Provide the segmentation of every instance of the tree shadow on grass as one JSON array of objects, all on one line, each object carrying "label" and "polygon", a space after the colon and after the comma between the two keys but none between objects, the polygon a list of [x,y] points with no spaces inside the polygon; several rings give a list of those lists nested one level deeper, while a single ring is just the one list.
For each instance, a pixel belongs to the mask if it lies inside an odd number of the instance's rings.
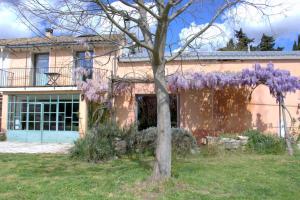
[{"label": "tree shadow on grass", "polygon": [[137,155],[132,155],[128,156],[129,160],[137,164],[141,167],[146,170],[152,170],[154,162],[154,157],[146,155],[140,154],[135,154]]}]

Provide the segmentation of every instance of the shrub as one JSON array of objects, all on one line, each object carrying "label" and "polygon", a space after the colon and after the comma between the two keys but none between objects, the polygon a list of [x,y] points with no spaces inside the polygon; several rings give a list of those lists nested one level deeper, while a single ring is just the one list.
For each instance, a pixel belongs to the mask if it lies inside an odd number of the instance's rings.
[{"label": "shrub", "polygon": [[178,128],[172,128],[172,146],[173,152],[177,155],[184,155],[188,154],[193,153],[197,150],[197,143],[195,137],[188,131],[184,129]]},{"label": "shrub", "polygon": [[[183,129],[177,128],[172,128],[172,150],[175,155],[184,155],[192,153],[197,150],[197,144],[195,139],[193,135],[189,132]],[[150,127],[150,128],[142,130],[135,135],[133,142],[133,144],[135,152],[142,153],[149,153],[152,155],[156,154],[155,153],[156,144],[157,132],[157,128],[155,127]]]},{"label": "shrub", "polygon": [[71,150],[71,157],[75,158],[84,159],[88,161],[95,161],[93,162],[104,161],[110,159],[114,157],[118,154],[115,147],[115,140],[123,135],[123,130],[118,127],[115,123],[109,122],[105,124],[101,124],[97,127],[96,127],[89,131],[85,137],[80,139],[76,141],[74,146]]},{"label": "shrub", "polygon": [[[105,124],[101,124],[97,127],[90,130],[84,138],[81,138],[76,141],[74,146],[70,151],[72,159],[73,158],[95,162],[108,160],[113,158],[117,156],[121,156],[125,154],[138,153],[147,153],[154,156],[156,145],[157,132],[157,128],[153,127],[138,132],[136,126],[132,125],[123,129],[119,128],[117,124],[110,122]],[[172,150],[175,155],[184,155],[195,152],[197,150],[197,146],[196,141],[192,134],[184,129],[172,128]]]},{"label": "shrub", "polygon": [[247,146],[246,146],[248,150],[263,154],[279,154],[284,152],[285,150],[285,143],[284,139],[276,137],[276,136],[262,134],[262,133],[256,130],[248,130],[243,134],[249,137],[248,141]]},{"label": "shrub", "polygon": [[148,153],[152,155],[154,155],[156,145],[157,131],[156,127],[151,127],[146,129],[145,129],[136,133],[132,139],[133,146],[133,150],[137,153]]},{"label": "shrub", "polygon": [[6,139],[6,134],[4,133],[0,133],[0,141],[6,141],[7,137]]}]

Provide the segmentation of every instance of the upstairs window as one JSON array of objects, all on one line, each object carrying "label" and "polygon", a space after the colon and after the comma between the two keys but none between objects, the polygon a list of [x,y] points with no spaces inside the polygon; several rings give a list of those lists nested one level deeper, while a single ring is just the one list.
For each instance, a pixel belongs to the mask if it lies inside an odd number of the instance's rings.
[{"label": "upstairs window", "polygon": [[49,80],[47,74],[49,71],[49,53],[41,53],[39,54],[35,54],[34,59],[34,69],[35,73],[33,77],[34,79],[34,85],[37,86],[43,86],[47,85]]},{"label": "upstairs window", "polygon": [[81,52],[76,52],[75,61],[75,67],[78,68],[83,68],[85,69],[90,73],[86,76],[81,77],[82,80],[91,79],[92,77],[93,62],[93,58],[94,52],[92,51],[79,51]]},{"label": "upstairs window", "polygon": [[91,69],[93,68],[93,55],[94,55],[93,51],[79,51],[81,52],[76,52],[75,63],[75,67],[77,68],[82,67],[80,68]]}]

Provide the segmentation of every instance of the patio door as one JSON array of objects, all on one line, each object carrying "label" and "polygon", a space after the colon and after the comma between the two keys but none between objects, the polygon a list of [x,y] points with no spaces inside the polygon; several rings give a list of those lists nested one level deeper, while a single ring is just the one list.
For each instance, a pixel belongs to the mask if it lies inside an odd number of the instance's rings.
[{"label": "patio door", "polygon": [[26,126],[28,131],[27,134],[29,135],[33,142],[42,142],[43,140],[42,128],[43,118],[42,116],[43,112],[43,105],[42,103],[32,102],[34,103],[29,102],[27,105],[27,117]]},{"label": "patio door", "polygon": [[34,61],[34,85],[37,86],[46,86],[48,82],[48,78],[47,74],[49,71],[49,53],[44,53],[42,54],[35,54]]},{"label": "patio door", "polygon": [[56,95],[58,94],[48,95],[44,94],[42,95],[10,95],[8,103],[8,119],[7,123],[8,127],[7,135],[9,141],[32,142],[52,143],[53,142],[69,143],[75,141],[79,136],[79,94],[66,94]]},{"label": "patio door", "polygon": [[30,103],[28,104],[29,108],[28,107],[29,112],[28,129],[30,133],[34,134],[33,138],[39,142],[43,142],[48,141],[51,136],[50,132],[55,131],[57,131],[57,108],[56,110],[57,104],[55,103],[43,102],[40,102],[36,103]]}]

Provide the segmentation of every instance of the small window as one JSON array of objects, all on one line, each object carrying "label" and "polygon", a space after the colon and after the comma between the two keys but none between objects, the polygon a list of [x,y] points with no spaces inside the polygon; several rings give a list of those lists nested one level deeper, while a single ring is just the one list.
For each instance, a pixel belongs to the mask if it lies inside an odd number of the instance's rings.
[{"label": "small window", "polygon": [[78,52],[76,53],[75,62],[75,67],[78,68],[83,68],[87,70],[89,74],[82,77],[80,78],[83,80],[90,79],[92,78],[93,60],[93,55],[94,55],[93,51],[81,51],[83,52]]},{"label": "small window", "polygon": [[93,67],[93,53],[94,55],[93,51],[83,51],[81,52],[76,52],[75,64],[76,68],[81,67],[87,69],[92,69]]},{"label": "small window", "polygon": [[[138,95],[136,96],[137,108],[137,117],[138,129],[141,130],[151,127],[156,127],[157,125],[157,103],[156,96],[154,95]],[[171,122],[171,126],[173,127],[177,127],[177,96],[175,95],[170,95],[170,102]]]}]

